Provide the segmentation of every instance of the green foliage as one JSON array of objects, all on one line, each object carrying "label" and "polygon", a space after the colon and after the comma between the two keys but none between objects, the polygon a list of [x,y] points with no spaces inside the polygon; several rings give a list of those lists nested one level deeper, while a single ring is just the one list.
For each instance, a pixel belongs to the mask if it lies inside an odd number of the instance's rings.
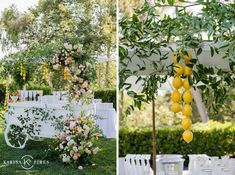
[{"label": "green foliage", "polygon": [[[158,154],[181,154],[185,156],[189,154],[207,154],[210,156],[235,155],[235,146],[234,148],[235,140],[235,123],[224,123],[224,124],[212,121],[210,122],[206,124],[198,123],[193,126],[192,131],[194,135],[194,139],[189,144],[183,141],[182,137],[183,129],[179,126],[165,127],[157,128],[156,135],[156,146]],[[122,127],[119,132],[119,156],[123,157],[127,154],[151,154],[152,150],[152,128],[134,128]]]},{"label": "green foliage", "polygon": [[94,98],[97,99],[102,99],[102,102],[108,102],[113,103],[114,108],[116,109],[116,90],[98,90],[94,92]]},{"label": "green foliage", "polygon": [[[235,62],[234,57],[235,53],[234,45],[235,27],[234,12],[234,3],[225,4],[218,1],[208,2],[198,0],[197,3],[203,6],[202,12],[199,14],[188,13],[185,8],[179,9],[174,17],[165,15],[162,19],[158,13],[158,9],[162,8],[162,4],[157,2],[153,6],[146,1],[142,7],[135,10],[135,12],[130,18],[124,17],[120,20],[121,34],[119,50],[120,64],[119,74],[120,76],[120,82],[119,86],[121,90],[125,89],[134,100],[133,104],[129,109],[140,108],[142,102],[148,102],[152,100],[162,83],[166,82],[167,78],[173,76],[173,65],[170,60],[166,65],[165,62],[169,58],[169,54],[173,52],[177,52],[181,49],[184,51],[189,49],[194,50],[196,56],[193,58],[194,68],[193,76],[189,79],[194,88],[198,88],[203,95],[203,100],[207,105],[209,110],[218,113],[218,109],[222,107],[227,97],[228,88],[234,86],[235,80],[233,75]],[[202,52],[202,46],[206,39],[202,37],[202,33],[206,34],[207,39],[215,43],[224,43],[220,48],[209,44],[212,60],[214,55],[225,52],[224,58],[228,60],[231,71],[226,71],[219,68],[206,67],[199,62],[198,57]],[[131,76],[137,76],[137,82],[143,82],[143,88],[140,95],[130,90],[132,85],[125,82]],[[147,69],[148,65],[153,65],[153,72],[148,76],[141,76],[141,73]],[[132,70],[127,65],[135,63],[137,58],[140,58],[136,69]],[[177,49],[174,51],[168,43],[177,42]],[[161,60],[150,60],[149,58],[154,55],[158,55]],[[162,47],[171,52],[163,54]],[[168,1],[171,6],[175,1]],[[164,75],[160,76],[160,74],[164,71]],[[218,13],[218,7],[220,12]],[[218,79],[214,77],[219,77]]]},{"label": "green foliage", "polygon": [[49,86],[36,84],[30,84],[28,85],[27,85],[26,89],[29,90],[43,90],[43,95],[51,95],[53,90],[53,88]]}]

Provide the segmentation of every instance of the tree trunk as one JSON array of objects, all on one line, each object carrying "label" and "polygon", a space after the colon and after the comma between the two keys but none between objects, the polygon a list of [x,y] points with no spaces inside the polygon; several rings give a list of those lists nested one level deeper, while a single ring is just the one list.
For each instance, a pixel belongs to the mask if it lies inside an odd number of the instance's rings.
[{"label": "tree trunk", "polygon": [[[108,60],[106,63],[106,67],[105,80],[105,87],[108,88],[109,88],[109,69],[110,65]],[[110,56],[111,48],[112,47],[108,46],[107,53],[107,57],[109,60]]]},{"label": "tree trunk", "polygon": [[152,131],[152,164],[154,175],[156,175],[156,136],[155,121],[155,101],[153,96],[152,103],[152,122],[153,126]]},{"label": "tree trunk", "polygon": [[101,66],[102,66],[100,62],[98,65],[98,86],[101,87]]},{"label": "tree trunk", "polygon": [[106,62],[106,67],[105,80],[105,87],[108,88],[109,88],[109,61]]},{"label": "tree trunk", "polygon": [[195,102],[199,112],[202,122],[204,122],[205,123],[209,121],[209,116],[208,116],[206,108],[202,100],[202,98],[200,93],[197,88],[196,91],[192,88],[191,91]]}]

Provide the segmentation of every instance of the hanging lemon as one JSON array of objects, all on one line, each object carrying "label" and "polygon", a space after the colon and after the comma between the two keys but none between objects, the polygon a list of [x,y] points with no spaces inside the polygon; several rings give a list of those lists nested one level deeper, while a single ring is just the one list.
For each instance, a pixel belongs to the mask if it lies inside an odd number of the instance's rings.
[{"label": "hanging lemon", "polygon": [[183,115],[187,117],[191,115],[192,113],[192,109],[190,105],[188,104],[184,104],[183,109],[182,107],[182,111]]},{"label": "hanging lemon", "polygon": [[193,133],[189,130],[185,130],[183,134],[183,139],[188,143],[192,141],[193,137]]},{"label": "hanging lemon", "polygon": [[183,84],[182,79],[178,76],[176,76],[173,80],[172,85],[173,83],[174,88],[179,89],[182,85]]},{"label": "hanging lemon", "polygon": [[175,75],[182,75],[184,72],[184,67],[182,65],[178,64],[177,63],[174,67],[174,71]]},{"label": "hanging lemon", "polygon": [[191,86],[190,86],[188,78],[187,78],[183,81],[183,85],[184,89],[188,90],[191,89]]},{"label": "hanging lemon", "polygon": [[175,113],[176,113],[180,112],[181,108],[179,103],[173,103],[171,107],[171,111]]},{"label": "hanging lemon", "polygon": [[181,96],[178,90],[174,90],[172,94],[171,98],[173,102],[179,102],[181,100]]},{"label": "hanging lemon", "polygon": [[185,64],[189,64],[192,58],[192,53],[191,55],[190,51],[187,51],[187,55],[185,55],[183,56],[184,62]]},{"label": "hanging lemon", "polygon": [[185,117],[185,119],[184,117],[181,124],[183,129],[186,130],[191,128],[191,123],[192,125],[191,119],[189,117]]},{"label": "hanging lemon", "polygon": [[192,68],[188,67],[189,66],[185,66],[184,69],[184,75],[187,76],[188,76],[192,74]]},{"label": "hanging lemon", "polygon": [[177,54],[173,54],[173,61],[176,65],[178,63],[177,58]]},{"label": "hanging lemon", "polygon": [[190,90],[186,90],[183,95],[183,99],[185,103],[191,103],[193,98],[192,94]]}]

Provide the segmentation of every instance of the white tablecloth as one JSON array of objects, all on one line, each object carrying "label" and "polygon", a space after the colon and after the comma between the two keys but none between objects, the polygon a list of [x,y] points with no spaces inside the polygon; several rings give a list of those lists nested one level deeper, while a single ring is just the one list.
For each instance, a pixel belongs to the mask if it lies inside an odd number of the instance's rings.
[{"label": "white tablecloth", "polygon": [[[89,110],[93,109],[90,107],[94,106],[95,112],[99,117],[100,115],[100,119],[97,119],[96,123],[102,130],[105,137],[110,138],[116,138],[117,128],[116,126],[117,122],[116,117],[116,112],[114,108],[106,108],[102,107],[102,103],[96,106],[96,104],[84,105],[82,105],[74,107],[74,111],[75,115],[79,115],[82,110]],[[25,109],[31,108],[32,107],[41,108],[54,109],[55,111],[55,115],[66,115],[66,111],[63,107],[65,104],[61,101],[55,104],[56,103],[49,103],[45,104],[45,103],[31,101],[27,101],[27,102],[14,103],[10,103],[9,106],[14,113],[13,115],[6,114],[6,126],[15,122],[15,118],[24,113]],[[48,125],[43,125],[42,131],[40,135],[42,135],[46,137],[47,134],[51,132],[50,136],[54,134],[51,130],[49,123]]]}]

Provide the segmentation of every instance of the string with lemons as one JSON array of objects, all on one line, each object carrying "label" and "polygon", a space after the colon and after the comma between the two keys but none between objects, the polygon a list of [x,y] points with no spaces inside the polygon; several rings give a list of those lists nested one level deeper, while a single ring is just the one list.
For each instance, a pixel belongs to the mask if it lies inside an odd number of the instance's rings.
[{"label": "string with lemons", "polygon": [[7,78],[5,86],[5,96],[4,107],[4,111],[7,111],[7,107],[9,94],[9,81]]},{"label": "string with lemons", "polygon": [[44,64],[43,67],[43,75],[46,82],[50,81],[49,80],[49,71],[48,64]]},{"label": "string with lemons", "polygon": [[26,79],[26,74],[25,63],[22,61],[20,64],[20,75],[25,82]]},{"label": "string with lemons", "polygon": [[[171,110],[175,113],[177,113],[181,111],[184,116],[183,120],[182,121],[182,126],[185,131],[184,131],[183,135],[183,139],[188,143],[192,141],[193,137],[193,133],[190,131],[192,122],[190,117],[192,113],[191,103],[193,98],[190,90],[191,88],[189,81],[189,77],[192,73],[192,68],[191,68],[186,65],[190,64],[192,57],[191,53],[188,50],[186,55],[183,54],[181,50],[180,50],[178,54],[174,54],[173,56],[174,68],[174,78],[172,84],[175,89],[172,93],[171,100],[172,98],[172,105]],[[181,95],[179,91],[179,90],[183,85],[184,90],[183,97],[183,105],[181,110]],[[180,60],[184,60],[183,61],[185,65],[184,67],[182,64],[179,64]],[[181,79],[184,78],[184,80]]]}]

